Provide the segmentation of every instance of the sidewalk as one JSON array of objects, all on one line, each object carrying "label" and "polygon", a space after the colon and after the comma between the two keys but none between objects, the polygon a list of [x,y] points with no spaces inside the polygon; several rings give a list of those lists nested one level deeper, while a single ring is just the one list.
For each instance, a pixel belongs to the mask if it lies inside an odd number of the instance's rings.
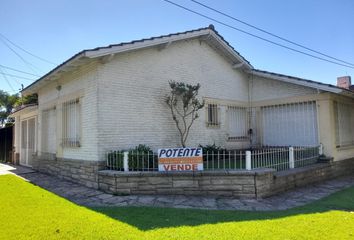
[{"label": "sidewalk", "polygon": [[286,192],[275,196],[264,199],[239,199],[218,197],[190,196],[171,196],[141,195],[117,196],[109,194],[74,183],[49,175],[37,172],[25,167],[0,164],[0,175],[5,174],[15,174],[39,186],[80,205],[89,206],[143,206],[162,207],[185,208],[213,209],[224,210],[256,210],[260,211],[283,210],[306,204],[322,198],[340,190],[354,185],[354,176],[348,176],[316,184]]}]

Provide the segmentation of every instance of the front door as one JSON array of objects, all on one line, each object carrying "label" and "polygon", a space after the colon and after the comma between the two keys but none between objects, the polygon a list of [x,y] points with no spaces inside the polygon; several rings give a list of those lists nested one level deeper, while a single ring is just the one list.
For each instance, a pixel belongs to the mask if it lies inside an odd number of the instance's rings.
[{"label": "front door", "polygon": [[20,163],[21,165],[32,166],[32,162],[33,154],[35,153],[36,143],[36,124],[35,117],[24,120],[22,121],[21,122],[21,144]]}]

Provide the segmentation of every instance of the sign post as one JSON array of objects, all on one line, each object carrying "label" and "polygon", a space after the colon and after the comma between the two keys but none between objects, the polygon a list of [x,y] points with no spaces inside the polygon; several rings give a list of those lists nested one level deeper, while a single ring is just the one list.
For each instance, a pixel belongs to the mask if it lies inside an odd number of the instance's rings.
[{"label": "sign post", "polygon": [[202,148],[167,148],[163,149],[158,149],[158,165],[159,171],[165,171],[163,172],[174,171],[199,171],[203,170],[203,159]]}]

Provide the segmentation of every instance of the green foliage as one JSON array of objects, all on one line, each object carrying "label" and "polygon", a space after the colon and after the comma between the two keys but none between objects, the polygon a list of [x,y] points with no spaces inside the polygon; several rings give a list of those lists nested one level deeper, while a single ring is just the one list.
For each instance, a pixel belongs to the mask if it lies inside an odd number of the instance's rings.
[{"label": "green foliage", "polygon": [[163,239],[289,239],[353,239],[354,212],[354,187],[336,193],[326,198],[305,206],[283,211],[225,211],[186,209],[154,208],[140,207],[117,207],[95,208],[90,209],[82,207],[13,175],[2,175],[0,179],[0,187],[1,191],[0,198],[1,206],[0,217],[2,221],[0,227],[0,239],[12,240],[63,239],[152,239],[156,240]]},{"label": "green foliage", "polygon": [[203,153],[207,153],[207,152],[211,153],[224,152],[228,151],[226,149],[221,147],[222,146],[217,146],[214,142],[212,145],[208,145],[202,146],[204,145],[200,145],[198,146],[202,148]]},{"label": "green foliage", "polygon": [[128,158],[129,164],[129,168],[130,170],[139,171],[146,171],[151,170],[158,167],[157,157],[153,152],[150,147],[147,146],[143,144],[140,144],[134,148],[129,150]]},{"label": "green foliage", "polygon": [[14,103],[14,107],[18,107],[22,105],[35,104],[39,103],[38,102],[38,95],[36,94],[31,94],[33,95],[28,95],[21,98],[18,98],[16,102]]},{"label": "green foliage", "polygon": [[18,99],[19,98],[17,94],[15,94],[11,95],[6,92],[0,90],[0,123],[2,126],[6,122],[8,117],[12,111],[13,108],[15,104]]},{"label": "green foliage", "polygon": [[47,240],[56,239],[60,240],[81,239],[144,239],[141,232],[135,228],[129,225],[75,204],[59,196],[41,188],[14,175],[2,175],[0,178],[0,200],[1,204],[0,217],[1,221],[0,228],[0,240]]},{"label": "green foliage", "polygon": [[10,120],[6,122],[4,126],[5,127],[9,127],[14,125],[14,123],[13,119],[8,119]]},{"label": "green foliage", "polygon": [[[143,144],[140,144],[134,148],[128,150],[128,160],[129,170],[134,171],[151,171],[154,169],[156,170],[158,166],[158,159],[156,154],[154,154],[150,147]],[[123,162],[125,150],[118,150],[116,151],[112,151],[108,153],[107,158],[110,168],[115,170],[122,171],[124,170],[124,166]]]},{"label": "green foliage", "polygon": [[238,155],[239,150],[228,150],[219,146],[218,146],[214,143],[211,145],[200,145],[198,146],[202,148],[203,154],[204,168],[205,170],[212,169],[223,169],[232,170],[241,169],[245,167],[245,158],[240,155]]},{"label": "green foliage", "polygon": [[124,169],[123,163],[124,155],[124,151],[119,151],[120,150],[116,151],[112,151],[107,154],[107,159],[109,163],[109,165],[112,169],[116,170],[121,171]]},{"label": "green foliage", "polygon": [[182,82],[169,81],[169,85],[171,89],[171,93],[165,97],[165,103],[169,106],[173,119],[180,134],[180,142],[183,147],[185,147],[191,127],[196,119],[199,117],[198,111],[204,107],[204,101],[200,102],[201,101],[197,98],[200,87],[201,87],[199,83],[196,85],[187,84]]}]

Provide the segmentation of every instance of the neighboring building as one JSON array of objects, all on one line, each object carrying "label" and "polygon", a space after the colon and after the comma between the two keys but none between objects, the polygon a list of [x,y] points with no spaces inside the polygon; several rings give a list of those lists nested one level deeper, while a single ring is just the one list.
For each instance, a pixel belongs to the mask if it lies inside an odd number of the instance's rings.
[{"label": "neighboring building", "polygon": [[[20,163],[45,171],[76,179],[85,183],[90,180],[95,187],[95,174],[105,160],[105,155],[109,150],[128,149],[139,144],[145,144],[154,148],[179,146],[178,133],[169,111],[162,98],[169,92],[168,80],[201,84],[200,95],[206,102],[206,107],[202,109],[200,117],[193,126],[187,144],[191,146],[214,144],[231,149],[255,146],[310,146],[323,144],[325,155],[334,157],[335,161],[354,157],[354,93],[346,89],[313,81],[254,69],[249,62],[237,52],[211,27],[205,28],[82,51],[54,69],[23,90],[24,95],[38,93],[38,105],[22,109],[12,114],[15,119],[15,150],[20,156]],[[71,168],[78,170],[67,171]]]},{"label": "neighboring building", "polygon": [[341,88],[350,89],[351,85],[352,87],[351,82],[351,77],[349,76],[344,76],[342,77],[338,77],[337,80],[337,86]]}]

